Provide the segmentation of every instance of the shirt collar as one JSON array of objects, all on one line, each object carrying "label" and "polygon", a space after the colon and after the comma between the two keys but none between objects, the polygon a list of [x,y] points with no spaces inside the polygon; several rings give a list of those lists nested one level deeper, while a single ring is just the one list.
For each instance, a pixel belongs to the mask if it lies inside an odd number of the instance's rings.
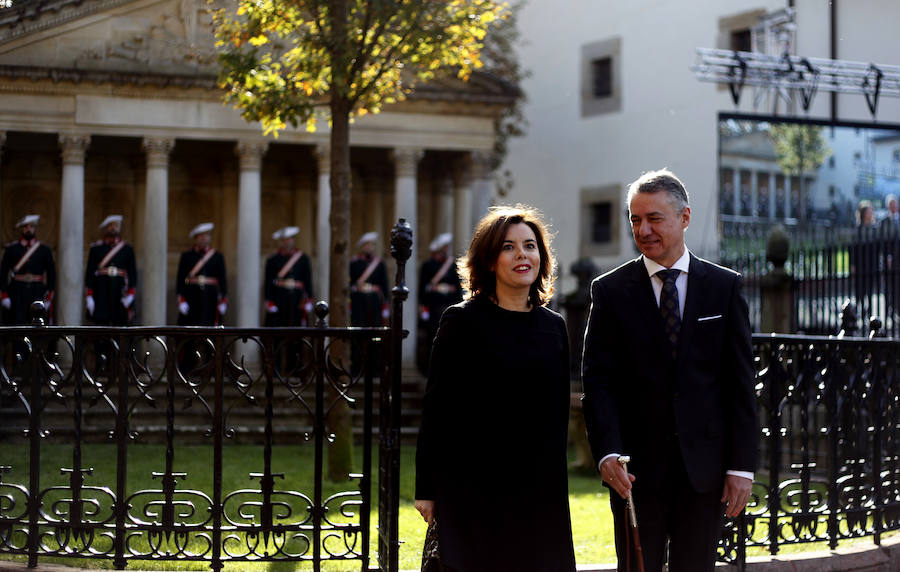
[{"label": "shirt collar", "polygon": [[[685,273],[689,272],[690,253],[689,249],[685,248],[684,252],[680,258],[671,266],[671,269],[677,269]],[[665,270],[665,267],[650,259],[642,255],[642,259],[649,276],[652,276],[661,270]]]}]

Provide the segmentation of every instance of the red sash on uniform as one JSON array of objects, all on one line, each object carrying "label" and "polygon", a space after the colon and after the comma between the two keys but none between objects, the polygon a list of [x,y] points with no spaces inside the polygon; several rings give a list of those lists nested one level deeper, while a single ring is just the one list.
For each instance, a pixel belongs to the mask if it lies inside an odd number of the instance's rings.
[{"label": "red sash on uniform", "polygon": [[125,245],[125,241],[119,241],[104,257],[100,262],[97,269],[103,269],[112,259]]},{"label": "red sash on uniform", "polygon": [[448,271],[451,265],[454,261],[454,258],[448,256],[444,263],[435,275],[430,282],[430,286],[432,289],[436,287],[438,283],[442,280]]},{"label": "red sash on uniform", "polygon": [[297,250],[290,258],[280,270],[277,275],[278,279],[283,279],[301,257],[304,253],[300,250]]},{"label": "red sash on uniform", "polygon": [[205,265],[213,255],[217,251],[213,248],[210,248],[205,254],[193,267],[189,272],[186,278],[188,280],[194,278],[197,274]]},{"label": "red sash on uniform", "polygon": [[22,257],[14,267],[13,272],[18,272],[36,251],[40,245],[40,241],[35,241],[35,243],[24,253]]}]

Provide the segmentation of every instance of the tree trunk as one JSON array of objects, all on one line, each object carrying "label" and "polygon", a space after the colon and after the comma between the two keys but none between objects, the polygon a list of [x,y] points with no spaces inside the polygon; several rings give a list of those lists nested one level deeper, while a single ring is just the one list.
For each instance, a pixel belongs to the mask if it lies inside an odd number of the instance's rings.
[{"label": "tree trunk", "polygon": [[[329,220],[331,228],[330,262],[329,323],[332,327],[348,327],[349,288],[350,197],[351,187],[349,129],[350,104],[346,98],[333,93],[331,103],[332,130],[331,135],[331,169],[330,173],[331,209]],[[329,393],[329,402],[339,400],[329,414],[328,425],[335,438],[329,449],[327,478],[335,481],[346,480],[353,469],[353,449],[352,416],[348,404],[340,398],[338,393],[332,389]],[[351,371],[349,346],[333,340],[330,355],[331,359],[341,366],[331,371]],[[348,383],[350,378],[332,379],[332,383]]]}]

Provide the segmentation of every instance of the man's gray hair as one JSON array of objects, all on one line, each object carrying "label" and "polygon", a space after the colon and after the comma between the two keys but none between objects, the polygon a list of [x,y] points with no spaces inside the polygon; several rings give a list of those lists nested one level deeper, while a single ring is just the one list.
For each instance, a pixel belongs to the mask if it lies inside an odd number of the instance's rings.
[{"label": "man's gray hair", "polygon": [[626,203],[629,207],[634,196],[638,193],[648,193],[667,192],[677,213],[689,206],[689,196],[683,184],[675,174],[664,167],[663,169],[646,172],[629,185],[626,197]]}]

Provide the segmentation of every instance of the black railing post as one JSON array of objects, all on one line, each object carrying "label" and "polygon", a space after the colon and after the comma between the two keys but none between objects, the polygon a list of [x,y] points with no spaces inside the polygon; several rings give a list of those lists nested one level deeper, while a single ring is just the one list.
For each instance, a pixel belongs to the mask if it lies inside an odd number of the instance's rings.
[{"label": "black railing post", "polygon": [[[31,395],[30,401],[29,422],[30,467],[28,505],[29,524],[28,531],[28,568],[36,568],[38,563],[39,535],[38,523],[40,514],[40,468],[41,430],[40,417],[43,407],[41,397],[40,359],[39,358],[40,348],[35,335],[29,335],[30,340],[23,343],[23,351],[28,351]],[[32,324],[36,332],[46,325],[46,309],[42,301],[34,301],[31,306]]]},{"label": "black railing post", "polygon": [[[324,442],[326,426],[324,402],[325,396],[326,373],[329,366],[325,348],[325,339],[321,337],[316,338],[314,361],[316,365],[315,384],[315,410],[313,424],[314,454],[314,476],[312,513],[313,535],[312,541],[313,557],[313,572],[319,572],[321,568],[321,542],[322,522],[324,514],[323,498]],[[317,326],[321,328],[327,328],[326,318],[328,311],[328,305],[321,301],[316,304]]]},{"label": "black railing post", "polygon": [[[128,508],[126,504],[127,494],[127,443],[130,438],[128,423],[128,392],[129,386],[126,359],[126,349],[120,336],[119,341],[119,350],[116,365],[118,393],[116,403],[116,427],[114,433],[117,450],[116,491],[114,512],[115,516],[115,535],[113,564],[116,569],[124,569],[127,563],[125,556],[125,538],[126,534],[125,523]],[[140,340],[136,338],[128,338],[128,352],[134,351],[132,344],[139,344]]]},{"label": "black railing post", "polygon": [[397,264],[395,283],[392,293],[392,309],[390,323],[390,333],[391,354],[389,379],[382,381],[380,455],[379,536],[379,567],[384,572],[396,572],[399,568],[399,510],[401,385],[402,339],[408,332],[403,331],[403,305],[409,294],[405,279],[405,268],[412,251],[413,231],[405,219],[401,218],[391,231],[391,253]]},{"label": "black railing post", "polygon": [[225,433],[224,420],[224,366],[226,357],[224,350],[224,339],[222,335],[216,335],[214,354],[215,358],[214,367],[215,377],[214,381],[213,440],[214,445],[213,456],[213,476],[212,521],[212,544],[211,569],[215,571],[221,570],[224,566],[222,559],[222,531],[224,511],[223,500],[223,442]]},{"label": "black railing post", "polygon": [[780,532],[778,521],[781,499],[779,491],[782,448],[781,447],[781,419],[780,414],[782,378],[781,364],[778,363],[779,355],[779,344],[773,341],[765,346],[767,350],[766,361],[768,375],[768,393],[769,399],[768,408],[769,464],[768,500],[769,520],[769,536],[770,552],[773,556],[778,553],[779,549],[778,543]]}]

